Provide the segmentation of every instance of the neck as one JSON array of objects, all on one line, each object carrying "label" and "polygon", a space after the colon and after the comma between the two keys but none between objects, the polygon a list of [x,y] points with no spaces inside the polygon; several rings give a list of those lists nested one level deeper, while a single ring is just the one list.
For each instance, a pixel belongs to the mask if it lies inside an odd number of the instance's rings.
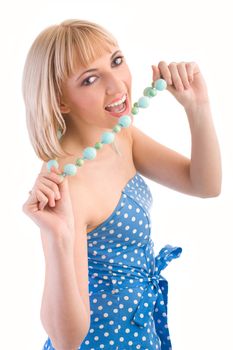
[{"label": "neck", "polygon": [[[72,122],[71,118],[67,118],[65,122],[67,127],[66,132],[62,138],[60,142],[63,149],[68,152],[74,154],[74,156],[78,156],[79,153],[81,157],[81,155],[83,150],[87,147],[94,147],[95,143],[99,141],[103,132],[107,131],[111,131],[113,126],[109,126],[108,128],[100,126],[85,123],[81,120],[77,121],[76,119],[76,123]],[[101,154],[102,152],[107,151],[108,145],[106,145],[101,150]],[[116,134],[116,139],[120,136]],[[118,122],[116,121],[114,125]]]}]

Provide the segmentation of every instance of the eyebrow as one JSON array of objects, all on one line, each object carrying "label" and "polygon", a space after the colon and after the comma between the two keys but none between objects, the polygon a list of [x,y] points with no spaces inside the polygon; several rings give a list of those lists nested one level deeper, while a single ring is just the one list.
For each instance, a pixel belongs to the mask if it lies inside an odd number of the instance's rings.
[{"label": "eyebrow", "polygon": [[[96,68],[93,68],[89,69],[83,72],[76,80],[77,82],[85,73],[97,71],[99,70]],[[115,55],[121,51],[119,50],[118,50],[112,54],[110,58],[111,61]]]}]

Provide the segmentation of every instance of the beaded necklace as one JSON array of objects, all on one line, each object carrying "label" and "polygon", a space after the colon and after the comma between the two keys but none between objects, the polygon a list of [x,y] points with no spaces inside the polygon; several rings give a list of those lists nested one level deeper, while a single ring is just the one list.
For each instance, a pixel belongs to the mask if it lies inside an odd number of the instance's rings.
[{"label": "beaded necklace", "polygon": [[[124,115],[119,118],[118,123],[113,127],[112,131],[103,133],[100,140],[92,147],[88,147],[83,150],[82,158],[77,158],[75,164],[66,164],[63,169],[63,173],[61,175],[64,177],[69,175],[72,176],[76,175],[77,171],[77,168],[83,166],[85,160],[91,160],[95,158],[98,150],[102,148],[104,144],[109,144],[113,143],[115,138],[115,134],[119,133],[122,130],[120,129],[129,127],[132,121],[130,115]],[[151,87],[146,87],[143,92],[143,96],[134,104],[131,110],[131,114],[135,115],[139,113],[139,108],[146,108],[149,106],[151,98],[157,95],[157,91],[163,91],[167,86],[167,82],[163,79],[159,79],[151,83]],[[57,158],[47,161],[47,169],[50,173],[52,167],[59,168]],[[60,141],[62,136],[60,128],[58,129],[57,136]]]}]

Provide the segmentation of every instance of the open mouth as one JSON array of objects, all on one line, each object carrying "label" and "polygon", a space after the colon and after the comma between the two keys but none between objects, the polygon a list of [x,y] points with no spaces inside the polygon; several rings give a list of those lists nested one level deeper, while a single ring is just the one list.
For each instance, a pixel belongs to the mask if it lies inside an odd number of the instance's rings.
[{"label": "open mouth", "polygon": [[119,117],[124,114],[127,114],[128,112],[128,101],[126,93],[122,98],[122,99],[115,103],[109,105],[105,107],[105,110],[109,112],[110,114],[114,116]]}]

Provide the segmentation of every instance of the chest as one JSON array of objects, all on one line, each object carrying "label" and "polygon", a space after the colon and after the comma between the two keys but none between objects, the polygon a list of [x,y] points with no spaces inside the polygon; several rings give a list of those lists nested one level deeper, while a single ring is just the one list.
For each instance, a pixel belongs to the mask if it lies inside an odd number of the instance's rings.
[{"label": "chest", "polygon": [[132,149],[132,144],[129,139],[125,139],[118,144],[120,154],[115,153],[112,149],[112,153],[107,162],[101,162],[92,165],[88,170],[87,176],[85,180],[85,189],[86,187],[85,195],[83,199],[83,204],[87,207],[88,219],[87,233],[92,230],[107,219],[112,213],[117,205],[122,194],[122,191],[129,179],[133,177],[136,171],[133,160]]}]

